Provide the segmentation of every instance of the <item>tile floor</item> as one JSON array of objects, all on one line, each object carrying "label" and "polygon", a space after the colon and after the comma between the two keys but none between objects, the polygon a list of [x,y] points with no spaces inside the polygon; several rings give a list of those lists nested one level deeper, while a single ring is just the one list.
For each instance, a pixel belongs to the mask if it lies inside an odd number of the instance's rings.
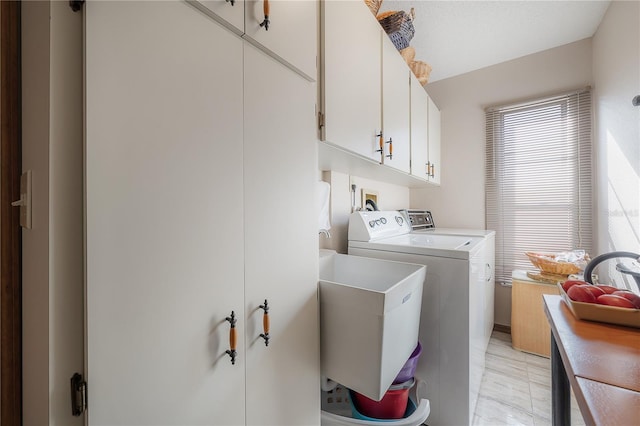
[{"label": "tile floor", "polygon": [[[490,341],[486,356],[486,367],[482,382],[473,422],[473,426],[526,425],[551,425],[551,380],[550,359],[514,350],[511,346],[511,335],[506,333],[494,332]],[[572,425],[585,425],[576,403],[572,394],[572,411],[571,415]]]}]

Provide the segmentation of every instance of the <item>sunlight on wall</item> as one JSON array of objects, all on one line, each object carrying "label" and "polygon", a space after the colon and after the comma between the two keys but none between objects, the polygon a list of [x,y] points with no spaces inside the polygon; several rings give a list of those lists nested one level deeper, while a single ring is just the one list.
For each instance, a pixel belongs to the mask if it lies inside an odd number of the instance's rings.
[{"label": "sunlight on wall", "polygon": [[[607,190],[608,218],[608,234],[609,238],[608,245],[610,251],[629,251],[640,254],[640,179],[629,159],[624,154],[614,137],[607,130],[607,164],[608,186]],[[613,281],[619,286],[624,286],[628,288],[637,288],[634,280],[615,271],[615,262],[609,262],[608,267],[609,279]]]},{"label": "sunlight on wall", "polygon": [[613,250],[632,250],[640,246],[640,178],[636,173],[628,159],[624,156],[618,144],[611,134],[607,132],[608,183],[609,227],[610,242]]}]

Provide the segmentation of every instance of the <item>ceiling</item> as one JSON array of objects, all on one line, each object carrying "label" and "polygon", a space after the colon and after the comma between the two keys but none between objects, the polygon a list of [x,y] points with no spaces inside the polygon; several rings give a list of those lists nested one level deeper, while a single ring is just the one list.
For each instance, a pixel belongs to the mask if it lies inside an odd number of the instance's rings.
[{"label": "ceiling", "polygon": [[409,11],[413,6],[416,14],[414,22],[415,34],[410,44],[416,51],[415,60],[425,61],[432,67],[429,82],[440,80],[587,38],[593,36],[609,5],[610,0],[565,0],[545,1],[538,0],[518,1],[462,1],[452,0],[444,1],[422,0],[383,0],[379,11],[398,10]]}]

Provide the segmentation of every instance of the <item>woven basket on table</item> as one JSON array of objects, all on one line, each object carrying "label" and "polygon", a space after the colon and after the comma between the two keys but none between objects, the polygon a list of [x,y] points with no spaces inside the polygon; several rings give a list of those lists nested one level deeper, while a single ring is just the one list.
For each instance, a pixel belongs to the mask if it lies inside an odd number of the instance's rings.
[{"label": "woven basket on table", "polygon": [[546,253],[541,253],[525,252],[532,264],[542,271],[552,274],[561,275],[565,275],[578,274],[581,270],[578,266],[572,263],[560,261],[556,260],[556,256],[554,254]]},{"label": "woven basket on table", "polygon": [[387,11],[376,16],[377,20],[390,38],[397,50],[401,50],[407,48],[415,33],[413,22],[416,13],[412,7],[409,13],[402,11]]}]

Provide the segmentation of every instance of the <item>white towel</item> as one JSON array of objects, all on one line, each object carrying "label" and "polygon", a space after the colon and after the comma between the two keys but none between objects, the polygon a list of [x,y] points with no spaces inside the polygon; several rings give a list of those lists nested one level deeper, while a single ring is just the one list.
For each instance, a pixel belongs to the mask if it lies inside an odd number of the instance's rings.
[{"label": "white towel", "polygon": [[324,230],[328,231],[331,227],[330,220],[330,184],[323,181],[319,181],[317,187],[317,201],[318,211],[319,215],[318,220],[319,231]]}]

